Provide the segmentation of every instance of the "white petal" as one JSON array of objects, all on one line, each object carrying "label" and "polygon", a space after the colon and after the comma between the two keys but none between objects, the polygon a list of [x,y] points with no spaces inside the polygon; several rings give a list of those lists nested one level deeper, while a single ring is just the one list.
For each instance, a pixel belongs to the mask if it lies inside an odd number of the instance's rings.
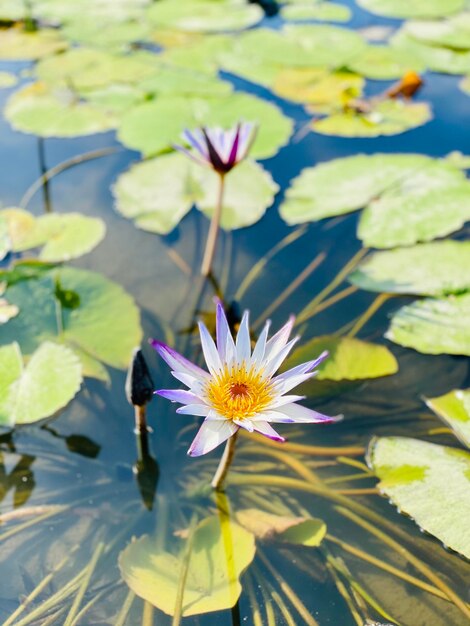
[{"label": "white petal", "polygon": [[243,419],[245,420],[233,420],[235,424],[243,428],[249,432],[253,432],[254,430],[251,420],[247,419]]},{"label": "white petal", "polygon": [[265,359],[272,359],[279,351],[283,349],[287,342],[293,327],[295,319],[294,316],[291,316],[286,324],[267,342],[265,352]]},{"label": "white petal", "polygon": [[265,364],[264,368],[264,372],[266,377],[270,377],[278,370],[280,366],[287,356],[292,348],[299,339],[299,337],[296,337],[293,339],[272,358]]},{"label": "white petal", "polygon": [[292,403],[269,412],[268,421],[273,422],[282,422],[291,421],[301,423],[321,423],[336,422],[341,420],[343,416],[330,417],[298,404]]},{"label": "white petal", "polygon": [[275,441],[283,442],[286,440],[281,436],[272,428],[268,422],[259,420],[255,420],[257,421],[252,421],[252,425],[255,431],[260,433],[266,436]]},{"label": "white petal", "polygon": [[155,340],[151,340],[151,344],[171,368],[172,370],[188,374],[202,381],[206,380],[210,374],[191,362],[172,348],[162,342]]},{"label": "white petal", "polygon": [[204,404],[190,404],[188,405],[182,406],[176,409],[176,413],[181,414],[189,415],[200,416],[206,417],[210,411],[210,407]]},{"label": "white petal", "polygon": [[208,368],[212,374],[217,374],[222,368],[220,357],[213,340],[205,325],[201,322],[199,322],[199,328],[202,347],[204,355]]},{"label": "white petal", "polygon": [[283,376],[281,375],[275,378],[271,382],[273,383],[275,392],[280,394],[284,394],[299,385],[315,376],[318,372],[312,372],[302,375],[292,376],[288,378],[283,380],[278,380]]},{"label": "white petal", "polygon": [[262,361],[264,357],[267,339],[268,334],[270,326],[270,321],[268,320],[259,336],[252,354],[251,360],[252,366],[261,365]]},{"label": "white petal", "polygon": [[230,330],[222,304],[218,301],[216,308],[216,330],[217,348],[221,361],[225,363],[226,352],[227,336],[230,335]]},{"label": "white petal", "polygon": [[237,431],[238,427],[229,420],[219,421],[205,420],[199,430],[188,451],[189,456],[199,456],[209,452],[225,441]]},{"label": "white petal", "polygon": [[302,400],[304,400],[306,396],[296,395],[288,395],[284,396],[279,396],[272,401],[267,408],[270,409],[274,409],[278,407],[293,403]]},{"label": "white petal", "polygon": [[286,379],[300,375],[306,374],[311,372],[328,356],[328,352],[324,351],[320,356],[315,359],[298,365],[290,369],[276,377],[272,382],[275,383],[280,382]]},{"label": "white petal", "polygon": [[251,353],[251,346],[249,328],[249,315],[248,311],[245,311],[238,331],[236,341],[236,345],[237,361],[240,366],[244,361],[248,366]]},{"label": "white petal", "polygon": [[156,394],[169,400],[172,402],[176,402],[182,404],[204,404],[204,400],[199,397],[193,393],[189,391],[185,390],[163,389],[155,392]]},{"label": "white petal", "polygon": [[177,371],[172,371],[171,373],[174,377],[185,385],[190,388],[191,391],[197,395],[203,395],[206,381],[207,379],[202,382],[198,379],[193,376],[187,374],[183,372]]}]

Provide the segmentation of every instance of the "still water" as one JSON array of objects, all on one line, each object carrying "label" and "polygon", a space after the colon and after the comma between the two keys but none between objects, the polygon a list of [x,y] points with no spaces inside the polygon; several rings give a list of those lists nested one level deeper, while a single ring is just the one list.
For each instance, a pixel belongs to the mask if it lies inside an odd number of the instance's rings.
[{"label": "still water", "polygon": [[[171,624],[173,619],[130,594],[119,573],[118,556],[133,538],[148,534],[158,545],[176,546],[175,532],[187,528],[194,513],[201,518],[229,506],[229,513],[250,507],[282,515],[310,515],[326,522],[329,535],[318,549],[267,543],[260,547],[254,563],[241,578],[243,590],[235,609],[183,619],[189,625],[287,625],[352,626],[366,619],[412,626],[463,626],[470,621],[453,603],[395,575],[397,571],[421,580],[428,580],[410,562],[409,551],[469,603],[469,564],[460,556],[445,549],[372,489],[377,480],[365,473],[364,450],[373,436],[401,435],[457,446],[420,399],[470,386],[468,357],[428,356],[387,343],[383,337],[391,313],[406,300],[396,298],[386,302],[358,333],[360,338],[389,345],[401,368],[394,376],[355,383],[321,383],[307,405],[327,414],[345,414],[344,422],[331,427],[299,426],[280,428],[291,443],[313,447],[288,450],[289,465],[276,455],[278,448],[241,437],[224,502],[204,489],[218,464],[220,449],[200,459],[187,458],[186,451],[197,429],[198,419],[176,414],[173,405],[158,397],[148,406],[149,452],[143,455],[135,440],[133,408],[125,401],[125,371],[111,370],[110,385],[86,378],[79,395],[55,418],[40,425],[24,426],[0,435],[0,514],[16,513],[0,530],[0,619],[3,623],[50,572],[60,568],[29,602],[28,607],[12,624],[63,624],[82,585],[70,583],[99,556],[78,607],[84,614],[71,623],[91,626]],[[106,220],[107,236],[95,250],[72,265],[96,271],[121,284],[134,298],[140,308],[144,337],[143,348],[156,388],[173,387],[168,369],[146,343],[151,336],[169,341],[190,358],[198,358],[198,341],[186,332],[194,317],[194,275],[202,254],[208,220],[194,208],[173,233],[162,237],[140,231],[114,211],[110,188],[117,176],[141,157],[120,145],[112,132],[75,139],[41,139],[15,131],[4,120],[0,121],[0,198],[3,206],[15,206],[40,173],[75,156],[105,147],[117,147],[115,152],[65,170],[36,192],[27,208],[38,215],[47,210],[62,213],[77,211]],[[414,152],[440,157],[456,149],[468,153],[469,98],[457,89],[458,77],[428,74],[417,99],[433,103],[434,119],[423,127],[399,135],[370,139],[335,138],[312,133],[295,133],[291,143],[263,164],[282,188],[273,205],[256,225],[220,236],[215,274],[225,302],[230,304],[252,265],[292,231],[281,219],[277,210],[285,189],[302,168],[335,158],[362,153]],[[303,307],[330,282],[361,246],[356,237],[357,215],[308,224],[303,235],[272,258],[238,304],[250,310],[255,321],[321,251],[327,255],[323,263],[270,314],[274,329]],[[359,290],[316,316],[301,328],[304,339],[332,333],[359,317],[376,297]],[[275,477],[299,479],[294,463],[298,461],[337,494],[383,518],[385,526],[367,523],[394,541],[391,545],[351,518],[359,511],[334,497],[276,483]],[[302,107],[289,103],[254,85],[227,74],[236,87],[275,102],[302,129],[309,118]],[[355,8],[350,28],[398,24]],[[0,69],[22,74],[30,63],[2,62]],[[358,606],[355,618],[341,592],[346,587]],[[213,312],[212,294],[208,290],[199,310]],[[373,93],[387,84],[370,82],[367,88]],[[126,620],[119,622],[126,599],[130,608]],[[11,91],[0,90],[1,108]],[[275,480],[270,486],[257,478],[267,475]],[[268,25],[278,27],[281,19],[273,18]]]}]

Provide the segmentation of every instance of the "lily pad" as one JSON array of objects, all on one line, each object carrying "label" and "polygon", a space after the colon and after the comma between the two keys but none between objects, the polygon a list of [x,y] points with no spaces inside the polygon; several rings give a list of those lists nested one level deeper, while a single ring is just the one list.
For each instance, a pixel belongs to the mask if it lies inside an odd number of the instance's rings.
[{"label": "lily pad", "polygon": [[386,193],[403,195],[418,189],[426,190],[431,186],[455,186],[465,181],[465,175],[451,164],[420,155],[408,154],[378,154],[372,155],[360,155],[332,160],[303,170],[286,192],[284,201],[280,208],[281,215],[287,223],[294,224],[317,220],[350,212],[366,206],[374,199]]},{"label": "lily pad", "polygon": [[470,50],[462,50],[436,46],[415,39],[407,35],[405,31],[401,30],[391,39],[391,44],[398,49],[405,50],[420,58],[429,70],[447,74],[465,74],[470,73]]},{"label": "lily pad", "polygon": [[439,397],[431,398],[426,398],[426,405],[430,408],[447,424],[448,424],[463,444],[470,448],[470,390],[463,390],[457,389]]},{"label": "lily pad", "polygon": [[386,100],[370,107],[370,111],[366,113],[360,113],[351,109],[345,112],[340,112],[319,120],[313,120],[312,125],[313,130],[321,134],[346,137],[369,137],[384,136],[399,134],[420,126],[426,123],[432,119],[432,112],[429,104],[424,102],[413,103],[400,100]]},{"label": "lily pad", "polygon": [[361,288],[369,291],[433,296],[445,295],[470,290],[470,242],[459,242],[450,240],[423,244],[410,247],[375,253],[366,258],[360,265],[349,277],[349,281]]},{"label": "lily pad", "polygon": [[376,438],[370,444],[368,456],[370,465],[380,479],[379,488],[401,511],[411,516],[420,527],[436,537],[448,547],[470,558],[470,537],[468,531],[468,520],[470,516],[469,486],[470,482],[470,452],[403,437]]},{"label": "lily pad", "polygon": [[135,84],[154,74],[160,63],[156,55],[146,51],[138,51],[131,54],[116,54],[103,50],[81,47],[71,49],[64,53],[44,59],[37,65],[36,72],[41,81],[52,85],[66,86],[75,90],[81,91],[99,88],[112,84]]},{"label": "lily pad", "polygon": [[320,21],[343,22],[348,22],[351,18],[352,14],[349,7],[333,2],[321,2],[317,4],[300,3],[284,6],[281,10],[281,14],[284,20],[291,21],[314,20]]},{"label": "lily pad", "polygon": [[241,30],[254,25],[264,17],[264,13],[260,6],[248,4],[239,0],[179,0],[175,4],[174,0],[159,0],[159,2],[152,5],[147,12],[148,19],[157,26],[169,27],[185,31],[207,32],[234,31]]},{"label": "lily pad", "polygon": [[296,102],[305,103],[321,106],[331,106],[336,107],[360,96],[365,82],[362,77],[351,72],[331,72],[318,68],[292,68],[278,72],[272,88],[277,95]]},{"label": "lily pad", "polygon": [[268,513],[258,509],[243,509],[236,512],[236,519],[238,523],[261,540],[274,540],[282,542],[313,547],[318,547],[321,543],[326,534],[326,524],[321,520],[316,518],[296,517],[281,516]]},{"label": "lily pad", "polygon": [[422,72],[425,68],[425,64],[419,56],[408,50],[386,45],[370,45],[348,63],[348,67],[353,71],[370,79],[379,80],[399,79],[408,71]]},{"label": "lily pad", "polygon": [[[170,232],[189,211],[194,204],[210,216],[215,204],[218,187],[218,176],[210,170],[191,162],[186,156],[179,153],[173,153],[134,165],[131,169],[120,176],[113,190],[116,200],[116,209],[123,215],[134,220],[137,227],[152,232],[163,234]],[[267,207],[271,205],[278,187],[267,172],[259,165],[251,161],[244,161],[226,176],[225,199],[221,224],[223,228],[234,229],[252,224],[261,218]]]},{"label": "lily pad", "polygon": [[[2,342],[18,341],[24,354],[30,355],[45,339],[68,345],[73,350],[76,346],[79,354],[82,350],[90,357],[112,367],[126,369],[130,361],[133,349],[141,343],[142,333],[137,306],[132,298],[119,285],[96,273],[74,268],[65,267],[50,271],[36,279],[18,282],[7,289],[6,296],[10,303],[19,306],[20,314],[1,329],[0,335]],[[70,309],[65,306],[59,307],[56,295],[58,282],[59,280],[61,293],[75,295],[75,302]],[[84,375],[91,375],[84,360]]]},{"label": "lily pad", "polygon": [[386,337],[397,344],[414,349],[424,354],[450,354],[470,356],[470,329],[468,323],[470,312],[470,293],[442,298],[430,298],[414,302],[401,308],[394,314]]},{"label": "lily pad", "polygon": [[0,59],[13,60],[21,60],[38,59],[50,55],[67,48],[68,43],[62,39],[60,32],[55,29],[48,29],[44,28],[33,32],[28,32],[20,28],[15,27],[8,29],[0,29]]},{"label": "lily pad", "polygon": [[[184,41],[182,45],[171,46],[165,50],[159,55],[162,62],[172,66],[195,70],[205,73],[215,75],[219,68],[219,56],[231,49],[233,42],[233,37],[226,35],[197,36],[186,33],[186,37],[190,37],[190,41]],[[180,36],[185,33],[179,30]],[[165,42],[161,45],[166,45]]]},{"label": "lily pad", "polygon": [[62,30],[63,35],[70,40],[81,44],[105,49],[109,51],[120,51],[124,49],[130,49],[131,44],[145,40],[149,34],[149,27],[142,22],[136,21],[125,21],[106,24],[106,28],[103,28],[103,24],[101,20],[82,18],[82,19],[74,21],[66,25]]},{"label": "lily pad", "polygon": [[102,24],[108,25],[117,22],[122,22],[127,20],[143,18],[146,7],[150,5],[150,0],[75,0],[72,2],[65,2],[62,0],[38,0],[33,3],[34,14],[38,17],[55,22],[64,22],[68,23],[83,20],[84,16],[88,20],[93,19]]},{"label": "lily pad", "polygon": [[233,87],[230,83],[210,74],[206,73],[179,67],[163,66],[158,72],[139,83],[138,87],[146,93],[158,95],[181,95],[209,97],[225,96],[231,94]]},{"label": "lily pad", "polygon": [[462,91],[467,94],[470,95],[470,76],[466,76],[459,82],[459,86]]},{"label": "lily pad", "polygon": [[36,218],[30,213],[22,209],[11,208],[0,211],[0,216],[6,218],[12,250],[17,252],[43,246],[39,258],[43,261],[55,263],[77,258],[89,252],[98,245],[104,237],[106,228],[102,219],[88,217],[78,213],[58,214],[50,214]]},{"label": "lily pad", "polygon": [[347,337],[340,337],[332,335],[314,338],[295,350],[287,362],[286,369],[290,368],[315,358],[325,350],[329,352],[329,357],[319,365],[316,380],[355,380],[375,378],[393,374],[398,371],[398,363],[387,347],[353,338]]},{"label": "lily pad", "polygon": [[52,415],[69,403],[79,390],[82,380],[82,368],[79,360],[72,350],[64,346],[46,341],[40,345],[28,361],[26,366],[23,365],[23,360],[19,346],[16,342],[5,346],[0,347],[0,371],[2,372],[0,390],[0,426],[11,426],[36,422]]},{"label": "lily pad", "polygon": [[460,229],[470,218],[470,183],[466,182],[456,186],[438,188],[426,193],[416,193],[384,197],[372,203],[363,211],[358,227],[358,236],[366,246],[379,248],[412,245],[418,242],[426,242],[447,235]]},{"label": "lily pad", "polygon": [[375,14],[388,17],[403,18],[415,18],[425,17],[434,18],[453,14],[460,10],[464,7],[465,0],[357,0],[358,4],[365,9]]},{"label": "lily pad", "polygon": [[205,125],[228,128],[234,126],[240,119],[261,124],[249,155],[254,158],[265,159],[275,155],[281,147],[288,142],[293,126],[292,121],[283,115],[276,106],[249,94],[239,93],[224,97],[204,99],[200,98],[168,97],[161,97],[154,101],[136,107],[124,116],[117,136],[125,146],[141,151],[146,156],[153,156],[181,142],[181,134],[185,128],[193,128]]},{"label": "lily pad", "polygon": [[[255,544],[253,535],[237,524],[227,521],[222,522],[216,517],[211,517],[199,523],[193,535],[182,602],[182,616],[197,615],[230,608],[237,602],[242,589],[238,579],[255,557]],[[145,536],[134,541],[120,554],[119,565],[123,579],[134,592],[168,615],[173,615],[175,608],[183,564],[182,560],[173,554],[157,547],[154,539]]]},{"label": "lily pad", "polygon": [[413,38],[433,46],[448,47],[454,49],[470,50],[470,12],[464,12],[451,17],[447,19],[438,21],[434,20],[430,21],[408,21],[403,28],[405,33]]},{"label": "lily pad", "polygon": [[105,109],[79,100],[77,94],[67,89],[50,89],[45,83],[37,82],[26,86],[12,94],[6,105],[4,113],[6,118],[16,130],[44,137],[74,137],[108,131],[117,125],[118,118]]}]

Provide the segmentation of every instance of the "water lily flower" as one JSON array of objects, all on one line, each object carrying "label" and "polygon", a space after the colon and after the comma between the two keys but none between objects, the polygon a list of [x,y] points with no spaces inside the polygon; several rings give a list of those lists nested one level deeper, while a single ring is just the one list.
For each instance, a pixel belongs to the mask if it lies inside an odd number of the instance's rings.
[{"label": "water lily flower", "polygon": [[155,392],[169,400],[184,405],[177,409],[177,413],[201,416],[205,419],[188,451],[189,456],[199,456],[207,453],[236,434],[240,428],[253,432],[257,432],[279,442],[286,440],[273,429],[271,423],[325,423],[337,421],[341,417],[330,417],[298,404],[305,396],[288,394],[292,389],[315,375],[315,369],[328,355],[324,352],[315,359],[276,375],[277,371],[299,338],[289,339],[294,323],[294,316],[272,337],[268,339],[270,323],[266,323],[252,352],[250,336],[248,311],[244,313],[235,341],[232,336],[222,305],[218,302],[216,314],[216,345],[205,325],[200,321],[199,326],[202,348],[209,372],[192,363],[164,343],[152,340],[152,345],[171,368],[173,376],[189,388],[183,390],[165,389]]},{"label": "water lily flower", "polygon": [[189,145],[190,149],[180,146],[174,146],[192,159],[202,165],[209,166],[219,174],[224,175],[231,171],[239,163],[245,159],[255,138],[257,129],[254,124],[242,122],[231,129],[226,131],[220,128],[203,128],[190,131],[186,129],[182,135],[185,142]]}]

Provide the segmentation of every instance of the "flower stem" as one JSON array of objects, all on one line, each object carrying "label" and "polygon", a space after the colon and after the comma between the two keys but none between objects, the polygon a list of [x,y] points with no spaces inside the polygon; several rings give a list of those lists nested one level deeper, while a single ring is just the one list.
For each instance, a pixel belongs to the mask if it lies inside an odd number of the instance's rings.
[{"label": "flower stem", "polygon": [[219,174],[219,191],[214,213],[211,220],[210,226],[205,248],[203,260],[201,267],[201,274],[204,276],[208,276],[211,270],[214,256],[220,224],[223,205],[224,190],[225,184],[225,174]]},{"label": "flower stem", "polygon": [[217,469],[212,480],[211,485],[216,491],[223,491],[223,485],[229,469],[234,457],[236,443],[238,432],[235,432],[227,441],[224,452]]}]

